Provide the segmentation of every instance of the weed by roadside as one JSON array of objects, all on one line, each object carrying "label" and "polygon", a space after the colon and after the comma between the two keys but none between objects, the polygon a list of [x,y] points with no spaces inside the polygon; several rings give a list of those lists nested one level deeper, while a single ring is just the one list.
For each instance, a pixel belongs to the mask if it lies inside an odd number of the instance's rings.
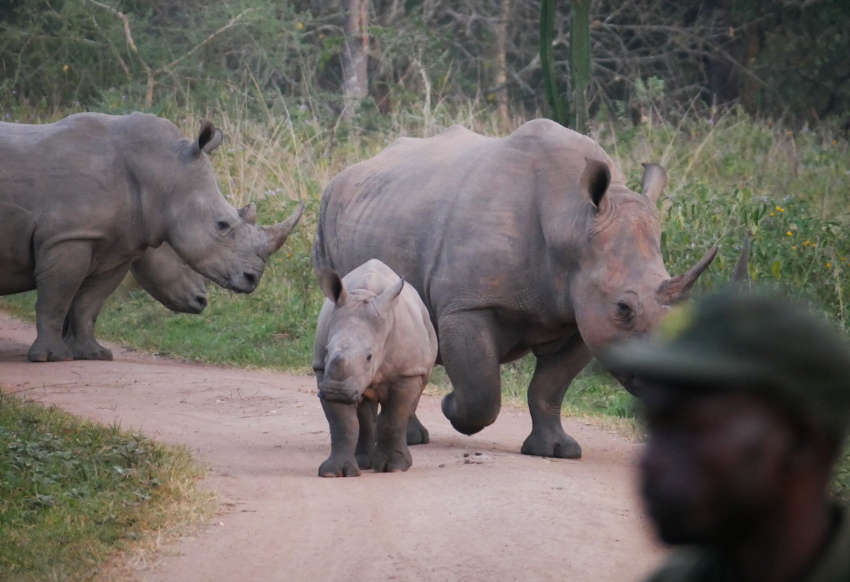
[{"label": "weed by roadside", "polygon": [[211,514],[213,506],[211,495],[196,491],[194,483],[205,471],[194,463],[185,449],[160,445],[116,426],[104,426],[73,416],[54,407],[49,408],[0,393],[0,540],[0,579],[10,582],[53,580],[88,580],[100,574],[110,558],[143,546],[165,531],[200,522]]}]

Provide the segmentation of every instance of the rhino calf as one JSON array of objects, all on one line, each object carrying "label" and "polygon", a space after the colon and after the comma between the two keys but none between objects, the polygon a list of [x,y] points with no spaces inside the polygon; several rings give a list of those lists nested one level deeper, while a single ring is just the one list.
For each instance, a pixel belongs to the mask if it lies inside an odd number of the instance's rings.
[{"label": "rhino calf", "polygon": [[332,270],[323,271],[319,276],[320,285],[326,297],[318,319],[313,361],[321,402],[330,427],[332,455],[319,466],[319,477],[358,476],[361,469],[371,468],[378,472],[406,471],[413,463],[406,441],[407,427],[430,375],[438,352],[437,337],[426,308],[417,292],[380,260],[373,259],[353,270],[342,279]]}]

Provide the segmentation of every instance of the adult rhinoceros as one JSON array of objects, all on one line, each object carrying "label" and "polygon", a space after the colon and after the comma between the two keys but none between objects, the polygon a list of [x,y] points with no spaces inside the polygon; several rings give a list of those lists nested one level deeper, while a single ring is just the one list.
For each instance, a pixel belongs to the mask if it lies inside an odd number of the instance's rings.
[{"label": "adult rhinoceros", "polygon": [[581,448],[561,427],[560,412],[563,398],[572,379],[600,349],[615,341],[647,333],[670,305],[685,298],[698,276],[715,256],[714,248],[686,274],[670,279],[660,254],[660,229],[655,203],[667,181],[662,167],[647,164],[641,195],[627,189],[622,173],[596,142],[545,119],[526,123],[506,139],[487,138],[457,126],[429,139],[400,138],[373,158],[346,169],[330,182],[323,194],[313,255],[315,270],[332,269],[343,276],[370,258],[379,258],[415,287],[427,306],[438,334],[441,359],[454,388],[442,401],[443,412],[459,432],[472,435],[495,421],[500,408],[500,365],[532,352],[538,359],[527,397],[534,427],[521,448],[524,454],[570,458],[580,458]]},{"label": "adult rhinoceros", "polygon": [[[147,249],[168,242],[180,258],[196,271],[224,287],[246,294],[254,290],[263,272],[267,257],[281,246],[300,217],[300,208],[288,220],[268,228],[250,224],[226,201],[218,190],[207,154],[220,144],[224,136],[210,121],[203,121],[196,140],[183,139],[173,124],[156,116],[136,113],[125,116],[81,113],[49,125],[0,124],[0,295],[37,289],[36,314],[37,338],[27,354],[31,361],[82,359],[111,359],[111,353],[94,340],[95,319],[108,295],[116,288],[133,262]],[[69,318],[66,341],[61,337],[65,318]]]}]

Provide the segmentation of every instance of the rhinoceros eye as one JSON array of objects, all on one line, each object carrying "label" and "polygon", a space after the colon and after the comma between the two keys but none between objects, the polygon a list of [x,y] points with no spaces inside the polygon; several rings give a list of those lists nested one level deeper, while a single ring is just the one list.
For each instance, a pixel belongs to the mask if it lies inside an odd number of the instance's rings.
[{"label": "rhinoceros eye", "polygon": [[635,312],[630,305],[625,302],[621,301],[617,303],[617,315],[621,320],[625,321],[629,321],[635,316]]},{"label": "rhinoceros eye", "polygon": [[217,228],[220,230],[226,230],[230,228],[230,226],[229,222],[225,221],[218,221],[217,224]]},{"label": "rhinoceros eye", "polygon": [[366,359],[368,360],[366,361],[371,361],[373,356],[372,356],[371,352],[370,354],[368,354]]}]

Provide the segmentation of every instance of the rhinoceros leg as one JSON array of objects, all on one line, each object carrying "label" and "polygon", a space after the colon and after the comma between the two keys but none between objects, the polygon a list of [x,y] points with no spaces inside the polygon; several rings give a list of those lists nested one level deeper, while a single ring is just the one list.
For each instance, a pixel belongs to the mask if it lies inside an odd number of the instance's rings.
[{"label": "rhinoceros leg", "polygon": [[331,439],[331,455],[320,465],[318,473],[319,477],[348,477],[359,476],[360,472],[355,455],[359,429],[358,425],[357,404],[350,403],[329,402],[322,398],[321,403],[329,424]]},{"label": "rhinoceros leg", "polygon": [[67,361],[72,359],[72,352],[62,339],[63,324],[73,298],[86,276],[91,264],[92,243],[84,241],[71,241],[58,244],[50,249],[37,254],[35,276],[37,292],[36,309],[36,318],[37,338],[28,352],[28,359],[34,362],[57,361]]},{"label": "rhinoceros leg", "polygon": [[499,364],[503,350],[499,347],[497,329],[491,315],[481,312],[469,312],[440,318],[440,351],[445,369],[453,387],[453,391],[444,397],[440,407],[455,429],[464,434],[471,435],[494,423],[500,410],[501,400]]},{"label": "rhinoceros leg", "polygon": [[429,443],[430,439],[429,432],[414,413],[409,419],[406,434],[406,441],[409,446]]},{"label": "rhinoceros leg", "polygon": [[423,385],[421,377],[407,377],[399,380],[390,387],[386,401],[381,403],[381,410],[377,420],[377,429],[378,433],[377,446],[372,459],[372,469],[377,472],[383,472],[406,471],[412,464],[412,457],[406,441],[406,435],[408,422],[415,409],[422,391]]},{"label": "rhinoceros leg", "polygon": [[355,452],[355,458],[360,469],[368,469],[372,468],[372,457],[374,454],[376,446],[376,421],[378,402],[371,402],[361,401],[357,409],[357,413],[359,425],[359,434]]},{"label": "rhinoceros leg", "polygon": [[528,392],[528,400],[532,421],[532,431],[523,444],[521,450],[523,454],[539,456],[576,459],[581,457],[581,448],[577,442],[564,431],[561,422],[561,408],[564,396],[572,380],[591,359],[591,355],[580,336],[577,334],[562,347],[553,353],[536,349],[537,361],[535,371]]},{"label": "rhinoceros leg", "polygon": [[118,286],[126,275],[130,265],[128,265],[105,274],[86,279],[80,287],[70,307],[67,318],[68,326],[63,339],[70,349],[75,360],[112,360],[112,353],[96,341],[94,331],[97,318],[105,301]]}]

